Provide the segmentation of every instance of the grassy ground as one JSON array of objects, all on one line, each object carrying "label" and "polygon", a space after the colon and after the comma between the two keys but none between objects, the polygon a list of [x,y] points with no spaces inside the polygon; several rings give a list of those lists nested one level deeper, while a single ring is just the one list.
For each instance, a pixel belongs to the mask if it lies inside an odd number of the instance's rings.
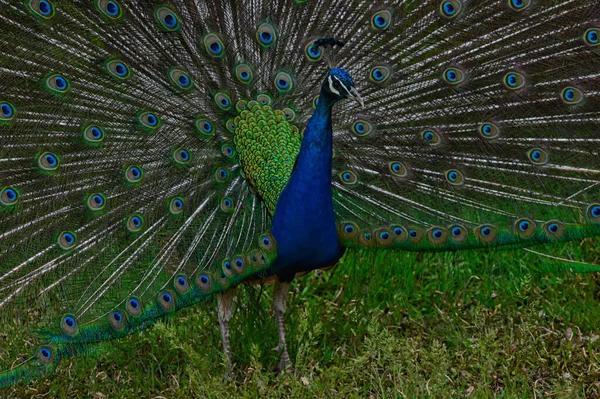
[{"label": "grassy ground", "polygon": [[[304,278],[293,284],[287,320],[289,349],[299,377],[275,372],[279,356],[270,349],[277,343],[277,330],[270,311],[271,288],[241,288],[232,325],[232,340],[236,373],[233,380],[226,380],[214,301],[183,312],[169,321],[139,335],[115,342],[108,354],[95,358],[82,358],[61,364],[58,371],[48,378],[0,393],[1,397],[28,398],[64,397],[119,398],[285,397],[490,398],[591,398],[600,396],[600,283],[598,274],[577,275],[559,270],[556,263],[524,251],[485,254],[469,252],[458,254],[405,254],[378,262],[379,266],[373,268],[373,257],[365,256],[346,262],[332,271]],[[551,250],[559,256],[574,256],[598,263],[599,253],[598,244],[580,243]]]}]

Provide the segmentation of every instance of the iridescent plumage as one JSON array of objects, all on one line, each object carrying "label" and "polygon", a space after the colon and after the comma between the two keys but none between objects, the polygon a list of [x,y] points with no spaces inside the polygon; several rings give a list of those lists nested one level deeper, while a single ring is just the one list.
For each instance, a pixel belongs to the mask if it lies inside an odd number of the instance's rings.
[{"label": "iridescent plumage", "polygon": [[600,236],[600,165],[597,148],[600,123],[600,9],[595,1],[440,0],[414,1],[264,0],[242,1],[118,1],[0,0],[0,312],[2,321],[15,320],[25,335],[40,326],[37,353],[16,367],[10,359],[0,374],[0,387],[31,379],[56,367],[60,360],[94,351],[95,344],[150,327],[160,318],[219,293],[219,314],[227,355],[233,288],[242,282],[276,276],[275,312],[279,325],[283,367],[288,363],[283,324],[286,291],[296,274],[335,264],[345,251],[453,251],[465,249],[510,248]]}]

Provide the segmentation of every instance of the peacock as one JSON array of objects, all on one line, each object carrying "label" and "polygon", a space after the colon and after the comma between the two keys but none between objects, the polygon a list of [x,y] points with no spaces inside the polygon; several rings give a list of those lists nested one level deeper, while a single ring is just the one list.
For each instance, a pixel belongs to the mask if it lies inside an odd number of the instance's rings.
[{"label": "peacock", "polygon": [[[334,267],[343,256],[363,251],[386,254],[402,251],[482,251],[577,240],[600,235],[600,7],[596,0],[247,0],[0,0],[0,321],[15,324],[27,335],[33,325],[39,347],[26,358],[1,360],[0,388],[49,374],[62,360],[92,353],[98,344],[142,331],[179,310],[216,296],[224,351],[231,372],[230,326],[235,286],[275,281],[273,305],[279,336],[280,368],[291,365],[285,337],[286,297],[293,279],[314,270]],[[595,265],[573,265],[574,271],[599,271]]]}]

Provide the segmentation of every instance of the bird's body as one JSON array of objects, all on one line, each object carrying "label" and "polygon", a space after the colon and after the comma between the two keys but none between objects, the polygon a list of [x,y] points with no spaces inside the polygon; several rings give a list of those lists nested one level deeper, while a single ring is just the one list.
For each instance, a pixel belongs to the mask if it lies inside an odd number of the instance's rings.
[{"label": "bird's body", "polygon": [[345,251],[448,251],[519,247],[600,236],[600,164],[597,147],[600,129],[600,9],[595,1],[450,0],[358,2],[297,0],[227,2],[220,0],[157,2],[98,0],[94,1],[0,0],[0,321],[16,320],[26,333],[32,314],[47,328],[39,332],[40,346],[32,357],[0,374],[0,387],[34,378],[67,358],[90,352],[94,344],[140,331],[167,315],[217,294],[225,352],[229,356],[229,325],[234,289],[240,283],[276,276],[275,313],[279,325],[283,367],[289,363],[283,326],[287,288],[296,274],[335,264]]},{"label": "bird's body", "polygon": [[331,175],[328,171],[332,170],[332,119],[331,115],[333,103],[322,96],[312,117],[306,127],[305,139],[298,155],[296,165],[288,183],[282,192],[274,215],[272,227],[273,234],[278,244],[278,258],[274,266],[284,281],[291,281],[296,273],[329,266],[336,262],[343,252],[338,243],[337,230],[332,197],[332,186]]}]

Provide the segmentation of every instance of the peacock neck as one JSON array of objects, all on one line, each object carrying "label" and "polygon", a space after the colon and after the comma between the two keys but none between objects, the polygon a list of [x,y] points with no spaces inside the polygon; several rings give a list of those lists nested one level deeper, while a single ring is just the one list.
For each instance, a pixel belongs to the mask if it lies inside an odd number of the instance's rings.
[{"label": "peacock neck", "polygon": [[314,114],[310,119],[307,125],[295,168],[292,174],[291,184],[295,174],[298,178],[307,182],[314,179],[314,184],[329,193],[331,198],[332,143],[332,108],[335,103],[322,94],[319,98]]},{"label": "peacock neck", "polygon": [[292,280],[294,273],[329,266],[339,259],[341,252],[338,242],[332,196],[332,107],[336,103],[321,92],[314,114],[308,122],[296,164],[289,181],[278,200],[273,221],[272,230],[278,245],[278,259],[274,266],[282,279]]},{"label": "peacock neck", "polygon": [[[331,165],[332,139],[332,109],[335,103],[325,95],[321,94],[318,100],[316,108],[312,116],[309,120],[306,128],[301,148],[298,158],[298,162],[306,158],[314,156],[314,149],[320,147],[329,150],[329,157],[325,157]],[[331,175],[329,175],[329,181],[331,181]]]}]

